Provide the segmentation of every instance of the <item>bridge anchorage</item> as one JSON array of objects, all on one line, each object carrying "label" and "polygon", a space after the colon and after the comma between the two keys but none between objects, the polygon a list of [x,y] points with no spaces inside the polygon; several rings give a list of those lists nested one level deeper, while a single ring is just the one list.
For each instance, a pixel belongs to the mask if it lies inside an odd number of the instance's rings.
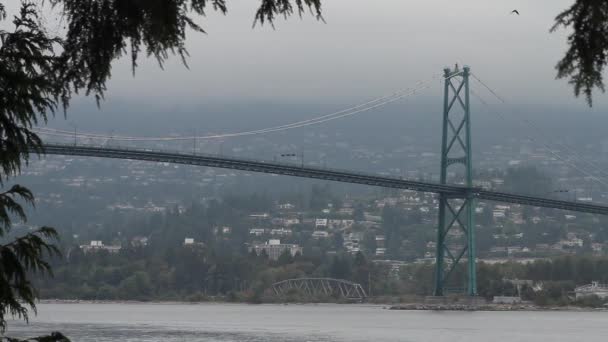
[{"label": "bridge anchorage", "polygon": [[341,279],[327,278],[299,278],[284,280],[273,284],[272,288],[275,294],[282,297],[293,291],[301,293],[307,296],[314,297],[324,296],[329,297],[340,297],[350,300],[363,301],[367,296],[366,292],[360,284]]}]

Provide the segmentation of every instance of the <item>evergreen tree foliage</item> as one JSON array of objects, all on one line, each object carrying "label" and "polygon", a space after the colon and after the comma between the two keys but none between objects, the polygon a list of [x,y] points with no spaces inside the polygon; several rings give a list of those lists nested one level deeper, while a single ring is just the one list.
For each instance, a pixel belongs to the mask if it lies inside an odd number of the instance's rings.
[{"label": "evergreen tree foliage", "polygon": [[561,61],[557,64],[558,78],[569,78],[569,83],[573,85],[576,96],[584,94],[589,104],[592,105],[592,91],[596,88],[604,92],[603,71],[608,61],[608,5],[608,1],[600,0],[577,0],[573,5],[558,15],[555,20],[555,24],[550,31],[554,31],[562,27],[573,29],[568,38],[569,48]]}]

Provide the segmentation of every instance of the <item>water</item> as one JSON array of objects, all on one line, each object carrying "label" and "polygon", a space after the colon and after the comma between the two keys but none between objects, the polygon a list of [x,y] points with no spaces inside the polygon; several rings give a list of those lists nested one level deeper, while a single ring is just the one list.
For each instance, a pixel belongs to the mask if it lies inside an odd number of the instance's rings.
[{"label": "water", "polygon": [[608,334],[608,313],[602,312],[448,312],[390,311],[378,306],[334,305],[296,305],[166,304],[40,304],[38,317],[33,318],[29,326],[16,322],[10,322],[8,336],[34,336],[52,331],[61,331],[75,341],[124,341],[133,342],[164,341],[231,342],[235,341],[256,342],[262,341],[311,342],[344,341],[353,342],[365,341],[384,342],[432,341],[467,342],[571,341],[582,340],[586,342],[605,341]]}]

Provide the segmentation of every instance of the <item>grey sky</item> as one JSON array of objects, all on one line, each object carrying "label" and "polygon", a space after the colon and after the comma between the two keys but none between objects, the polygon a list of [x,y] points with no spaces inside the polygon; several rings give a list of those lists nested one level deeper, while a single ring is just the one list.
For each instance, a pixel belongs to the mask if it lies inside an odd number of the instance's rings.
[{"label": "grey sky", "polygon": [[[554,66],[565,50],[565,31],[555,35],[548,32],[556,14],[571,4],[571,0],[458,0],[324,0],[323,5],[327,24],[317,22],[311,17],[277,22],[275,32],[269,27],[251,29],[251,23],[257,0],[232,0],[229,16],[211,15],[203,23],[209,35],[191,35],[188,45],[191,53],[190,70],[185,70],[176,59],[163,71],[157,69],[154,62],[145,63],[133,80],[126,65],[117,66],[111,86],[113,97],[148,98],[164,93],[171,96],[163,101],[174,101],[185,97],[187,101],[264,100],[287,102],[319,101],[324,102],[348,102],[367,97],[379,95],[413,84],[420,79],[427,79],[447,65],[456,62],[470,64],[474,71],[516,103],[571,102],[571,90],[565,81],[556,81]],[[520,10],[521,16],[509,15],[513,8]]]},{"label": "grey sky", "polygon": [[[549,34],[555,15],[570,5],[571,0],[323,0],[326,24],[315,21],[311,16],[276,22],[276,31],[267,26],[251,29],[252,19],[258,0],[231,0],[228,16],[213,13],[200,21],[209,35],[191,33],[188,41],[190,70],[185,69],[177,57],[168,63],[164,71],[158,68],[154,60],[143,61],[134,79],[127,61],[121,61],[115,65],[113,78],[109,85],[108,101],[118,100],[133,102],[141,101],[169,106],[174,103],[192,103],[239,101],[275,101],[285,103],[319,102],[348,103],[384,94],[429,78],[447,65],[456,62],[471,65],[474,72],[501,91],[511,102],[539,104],[548,102],[571,103],[583,106],[583,99],[574,100],[571,89],[564,80],[556,81],[554,66],[565,50],[565,32]],[[598,105],[606,102],[603,95],[596,94]],[[521,12],[520,17],[509,13],[515,8]],[[439,86],[428,94],[440,93]]]}]

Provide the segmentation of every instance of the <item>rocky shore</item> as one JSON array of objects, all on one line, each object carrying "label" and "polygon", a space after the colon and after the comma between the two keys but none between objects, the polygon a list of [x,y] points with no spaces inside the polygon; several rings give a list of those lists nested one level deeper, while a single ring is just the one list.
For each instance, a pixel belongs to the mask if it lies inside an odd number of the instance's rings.
[{"label": "rocky shore", "polygon": [[558,307],[538,306],[530,304],[507,305],[499,304],[485,304],[481,305],[459,304],[401,304],[388,307],[389,310],[406,310],[445,311],[562,311],[595,312],[599,311],[604,312],[608,312],[608,308],[587,308],[571,306]]}]

